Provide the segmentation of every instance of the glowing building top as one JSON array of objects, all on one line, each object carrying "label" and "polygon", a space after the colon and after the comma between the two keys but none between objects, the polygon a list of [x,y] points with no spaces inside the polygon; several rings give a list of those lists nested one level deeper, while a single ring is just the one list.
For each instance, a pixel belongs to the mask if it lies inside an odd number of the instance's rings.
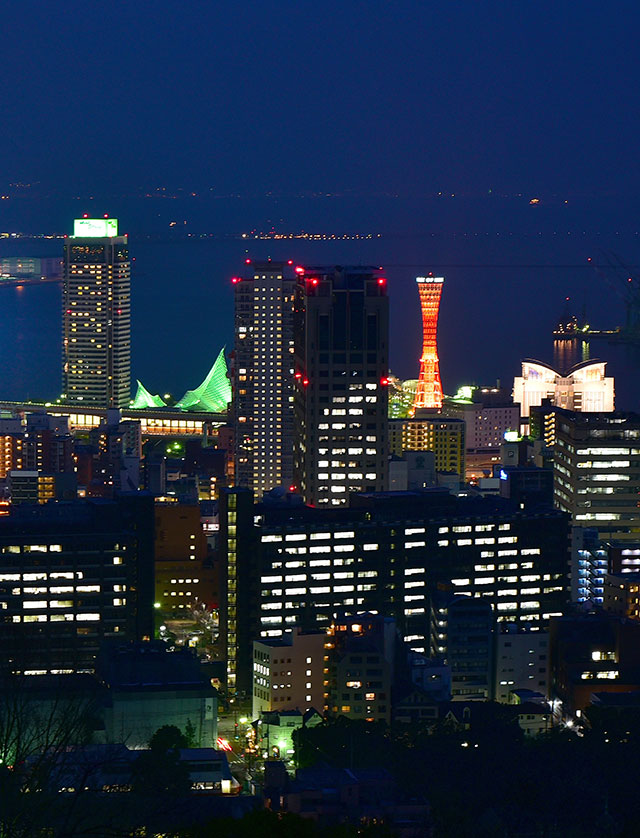
[{"label": "glowing building top", "polygon": [[443,394],[439,368],[439,360],[437,350],[437,328],[439,307],[444,281],[444,277],[420,276],[415,279],[417,280],[422,314],[423,332],[423,347],[420,362],[420,369],[414,404],[414,409],[425,408],[438,408],[442,406]]},{"label": "glowing building top", "polygon": [[78,219],[74,219],[74,231],[73,238],[110,238],[118,236],[118,219],[106,217],[102,218],[90,218],[86,217]]},{"label": "glowing building top", "polygon": [[563,374],[544,363],[526,358],[522,363],[522,375],[514,378],[513,401],[520,405],[522,418],[530,416],[530,407],[541,405],[543,399],[550,399],[553,405],[566,409],[581,412],[609,412],[614,410],[614,378],[605,376],[606,361],[590,360],[578,364]]}]

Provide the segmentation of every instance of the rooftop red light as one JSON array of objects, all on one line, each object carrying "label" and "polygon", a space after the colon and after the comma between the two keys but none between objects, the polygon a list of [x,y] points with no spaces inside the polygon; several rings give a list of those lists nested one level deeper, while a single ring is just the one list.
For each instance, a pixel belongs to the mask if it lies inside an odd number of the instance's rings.
[{"label": "rooftop red light", "polygon": [[304,272],[304,268],[299,266],[295,268],[295,272],[299,274],[303,274]]}]

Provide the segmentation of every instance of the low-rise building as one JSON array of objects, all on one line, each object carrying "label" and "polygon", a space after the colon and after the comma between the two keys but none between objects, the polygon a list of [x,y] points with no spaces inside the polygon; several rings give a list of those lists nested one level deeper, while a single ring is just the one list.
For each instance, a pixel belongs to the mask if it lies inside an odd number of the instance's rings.
[{"label": "low-rise building", "polygon": [[604,585],[603,608],[607,611],[620,617],[625,617],[636,620],[640,620],[640,573],[623,573],[621,574],[605,574],[604,579]]},{"label": "low-rise building", "polygon": [[125,742],[129,747],[144,748],[158,729],[166,725],[172,725],[189,734],[193,744],[205,749],[212,748],[217,738],[218,699],[216,691],[201,670],[197,659],[188,648],[169,653],[163,641],[133,644],[105,644],[97,662],[97,674],[107,689],[103,709],[104,733],[107,742]]},{"label": "low-rise building", "polygon": [[617,693],[635,691],[640,688],[640,622],[618,617],[603,611],[596,610],[552,618],[550,626],[550,679],[552,694],[564,702],[565,711],[583,710],[591,701],[592,694],[598,692],[612,692]]},{"label": "low-rise building", "polygon": [[313,708],[303,713],[299,710],[274,711],[262,713],[260,718],[254,725],[257,732],[257,738],[265,758],[275,759],[290,760],[295,752],[294,733],[305,725],[313,726],[322,722],[322,716]]},{"label": "low-rise building", "polygon": [[252,719],[257,719],[265,712],[273,711],[298,710],[304,712],[312,708],[322,711],[324,704],[324,693],[323,680],[325,632],[304,632],[297,627],[281,639],[253,641]]},{"label": "low-rise building", "polygon": [[396,650],[399,639],[394,619],[365,613],[355,616],[342,616],[328,629],[325,647],[325,679],[326,683],[325,706],[331,714],[367,721],[382,721],[389,723],[391,719],[391,692],[395,674]]},{"label": "low-rise building", "polygon": [[549,632],[527,630],[512,623],[500,623],[495,636],[495,666],[494,697],[497,702],[508,703],[510,694],[515,690],[524,689],[534,690],[548,697],[549,692],[548,674],[549,664]]}]

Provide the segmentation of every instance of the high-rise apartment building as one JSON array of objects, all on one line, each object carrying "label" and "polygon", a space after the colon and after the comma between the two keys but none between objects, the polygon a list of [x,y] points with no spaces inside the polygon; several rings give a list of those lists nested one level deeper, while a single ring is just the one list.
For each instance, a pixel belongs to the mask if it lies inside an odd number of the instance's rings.
[{"label": "high-rise apartment building", "polygon": [[439,308],[445,278],[429,276],[416,277],[420,299],[423,328],[423,346],[420,362],[419,377],[414,402],[414,409],[427,408],[440,408],[442,404],[443,394],[439,368],[439,359],[437,349],[437,328]]},{"label": "high-rise apartment building", "polygon": [[250,488],[258,497],[277,486],[290,486],[293,476],[292,439],[293,435],[293,303],[295,282],[292,270],[286,262],[249,262],[243,276],[233,278],[235,289],[235,339],[232,370],[234,403],[236,484]]},{"label": "high-rise apartment building", "polygon": [[294,407],[295,411],[294,484],[308,503],[319,505],[341,505],[347,503],[349,492],[380,491],[386,489],[388,470],[387,391],[388,385],[388,302],[385,279],[377,269],[368,267],[346,268],[298,268],[295,296],[295,332]]},{"label": "high-rise apartment building", "polygon": [[119,236],[117,219],[99,219],[81,218],[74,221],[74,235],[66,238],[64,252],[63,312],[63,397],[68,403],[104,407],[126,407],[130,399],[130,266],[127,236]]}]

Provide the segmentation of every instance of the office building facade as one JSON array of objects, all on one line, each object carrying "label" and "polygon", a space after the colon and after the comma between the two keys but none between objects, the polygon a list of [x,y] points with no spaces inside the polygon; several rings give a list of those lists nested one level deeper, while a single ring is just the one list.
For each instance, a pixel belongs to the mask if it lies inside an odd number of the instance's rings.
[{"label": "office building facade", "polygon": [[463,477],[465,472],[465,439],[466,427],[463,419],[453,418],[446,418],[439,415],[421,415],[423,411],[418,410],[414,418],[389,420],[391,453],[401,457],[405,452],[429,451],[434,453],[435,472],[455,473]]},{"label": "office building facade", "polygon": [[[568,516],[554,509],[524,509],[504,499],[456,498],[441,490],[351,496],[351,508],[311,508],[306,506],[253,504],[247,490],[228,489],[220,494],[220,536],[222,567],[228,579],[228,664],[242,689],[251,688],[251,640],[261,638],[280,639],[297,626],[307,631],[327,629],[337,613],[351,615],[366,611],[394,617],[404,639],[415,652],[428,653],[430,642],[430,601],[436,590],[489,602],[497,622],[512,621],[542,631],[552,614],[560,614],[568,598],[569,541]],[[221,626],[227,618],[221,612]]]},{"label": "office building facade", "polygon": [[232,371],[234,405],[236,485],[249,487],[257,498],[279,485],[289,486],[293,478],[293,303],[295,283],[291,266],[287,262],[250,262],[242,275],[233,278],[235,299],[235,334]]},{"label": "office building facade", "polygon": [[442,416],[465,420],[466,477],[472,480],[491,473],[493,466],[500,462],[500,450],[506,431],[518,431],[520,424],[520,413],[519,406],[513,403],[509,394],[498,387],[474,387],[466,386],[460,388],[455,396],[443,398]]},{"label": "office building facade", "polygon": [[460,596],[439,592],[431,597],[431,656],[441,657],[451,670],[451,700],[489,700],[493,698],[494,640],[495,614],[491,603],[483,597]]},{"label": "office building facade", "polygon": [[150,639],[153,635],[153,498],[140,494],[120,497],[117,501],[77,501],[39,506],[24,504],[11,509],[11,513],[0,518],[0,669],[17,674],[61,674],[71,672],[92,672],[101,641],[110,637],[124,641]]},{"label": "office building facade", "polygon": [[351,492],[381,491],[387,488],[388,470],[387,392],[388,388],[388,302],[385,278],[374,268],[298,269],[295,294],[294,447],[294,486],[308,504],[336,506],[345,505]]},{"label": "office building facade", "polygon": [[131,315],[130,266],[127,236],[119,236],[117,219],[97,219],[81,218],[74,222],[74,235],[65,239],[63,287],[63,398],[66,402],[91,407],[127,407],[130,399],[130,321]]},{"label": "office building facade", "polygon": [[638,541],[640,537],[640,517],[638,513],[638,496],[640,492],[640,415],[628,413],[585,414],[555,408],[554,483],[555,502],[557,507],[570,513],[576,525],[595,529],[601,539]]}]

